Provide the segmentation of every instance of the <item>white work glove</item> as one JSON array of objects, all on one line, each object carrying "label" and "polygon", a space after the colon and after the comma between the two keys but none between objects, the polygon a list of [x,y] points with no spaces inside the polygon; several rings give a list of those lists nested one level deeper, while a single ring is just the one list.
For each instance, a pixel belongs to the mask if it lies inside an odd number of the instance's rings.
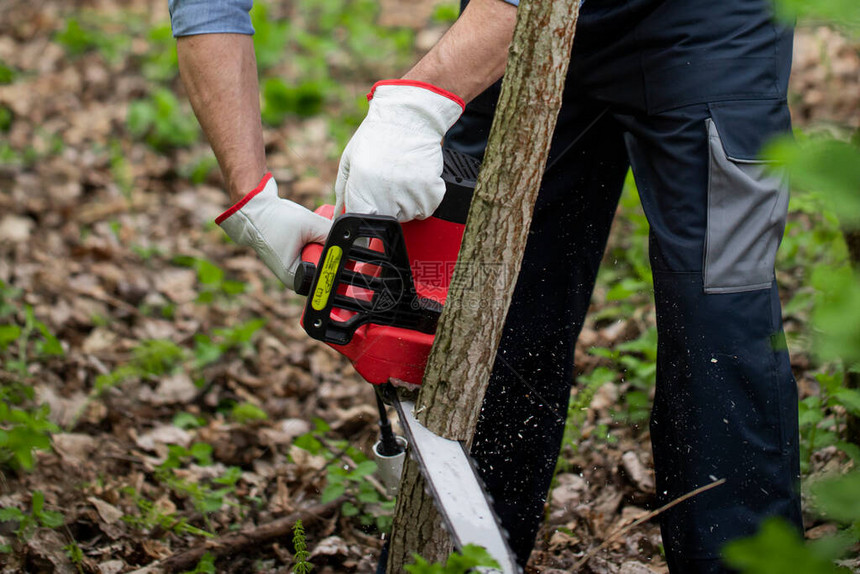
[{"label": "white work glove", "polygon": [[301,260],[301,252],[305,245],[315,242],[324,243],[332,224],[331,220],[316,214],[296,203],[279,197],[277,184],[269,172],[257,187],[215,220],[232,240],[239,245],[252,247],[267,266],[288,288],[294,289],[294,274]]},{"label": "white work glove", "polygon": [[335,214],[340,214],[345,207],[345,212],[390,215],[402,222],[429,217],[441,203],[445,192],[445,185],[441,177],[443,169],[442,138],[463,112],[464,106],[463,100],[455,95],[427,83],[402,80],[389,80],[376,83],[368,95],[370,103],[368,114],[346,147],[341,159],[335,188],[336,196]]}]

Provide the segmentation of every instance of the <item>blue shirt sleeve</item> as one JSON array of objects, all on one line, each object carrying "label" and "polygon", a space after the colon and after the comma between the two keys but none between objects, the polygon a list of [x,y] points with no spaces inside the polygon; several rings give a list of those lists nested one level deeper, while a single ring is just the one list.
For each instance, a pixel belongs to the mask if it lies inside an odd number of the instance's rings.
[{"label": "blue shirt sleeve", "polygon": [[515,6],[518,6],[519,2],[519,0],[502,0],[505,1],[505,2]]},{"label": "blue shirt sleeve", "polygon": [[252,35],[254,32],[249,13],[253,3],[252,0],[168,0],[172,28],[174,37],[202,34],[221,33],[234,33]]}]

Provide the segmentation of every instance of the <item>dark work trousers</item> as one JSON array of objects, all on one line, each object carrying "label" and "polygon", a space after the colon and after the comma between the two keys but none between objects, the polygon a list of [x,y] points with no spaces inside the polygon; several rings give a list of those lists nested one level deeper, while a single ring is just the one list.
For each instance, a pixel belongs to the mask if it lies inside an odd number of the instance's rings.
[{"label": "dark work trousers", "polygon": [[[532,548],[560,448],[573,376],[574,345],[581,330],[627,169],[631,166],[650,227],[649,249],[657,312],[658,346],[656,393],[650,423],[659,505],[721,478],[727,483],[681,503],[660,516],[668,564],[673,574],[728,572],[719,557],[726,541],[753,534],[764,517],[780,516],[801,529],[796,385],[784,341],[779,300],[773,270],[775,255],[784,227],[788,199],[785,178],[758,159],[761,146],[772,136],[791,129],[785,97],[790,60],[791,31],[772,24],[764,0],[611,1],[587,0],[583,7],[564,98],[519,277],[471,451],[520,562],[525,565]],[[494,110],[498,85],[475,100],[446,138],[446,146],[481,157]]]}]

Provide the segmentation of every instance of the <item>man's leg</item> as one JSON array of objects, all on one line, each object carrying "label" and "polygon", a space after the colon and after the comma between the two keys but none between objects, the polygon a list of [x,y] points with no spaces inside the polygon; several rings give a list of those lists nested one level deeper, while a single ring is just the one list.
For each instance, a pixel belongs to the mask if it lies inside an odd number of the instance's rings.
[{"label": "man's leg", "polygon": [[678,505],[662,515],[661,524],[670,572],[687,574],[727,572],[719,560],[722,547],[729,540],[753,534],[764,518],[778,515],[800,528],[797,394],[783,335],[779,299],[773,275],[774,256],[783,230],[787,205],[786,181],[756,160],[762,143],[770,136],[788,129],[790,122],[784,100],[763,100],[690,106],[656,115],[615,115],[628,130],[625,137],[641,199],[651,225],[650,255],[653,268],[659,339],[656,394],[651,423],[658,492],[662,504],[722,478],[726,483]]},{"label": "man's leg", "polygon": [[[561,114],[547,172],[540,192],[523,262],[471,451],[503,525],[508,530],[512,547],[522,565],[527,562],[543,515],[543,507],[559,453],[573,374],[574,345],[582,325],[628,164],[619,128],[598,107],[569,104]],[[489,114],[470,113],[448,138],[445,145],[474,153],[480,146],[473,141],[488,130]],[[597,123],[587,129],[597,117]]]}]

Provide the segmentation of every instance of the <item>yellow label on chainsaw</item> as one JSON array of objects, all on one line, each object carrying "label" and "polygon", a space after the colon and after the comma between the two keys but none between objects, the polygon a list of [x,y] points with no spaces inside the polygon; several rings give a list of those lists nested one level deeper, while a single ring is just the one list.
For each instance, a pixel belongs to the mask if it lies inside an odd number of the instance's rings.
[{"label": "yellow label on chainsaw", "polygon": [[342,256],[342,249],[337,246],[332,246],[327,253],[321,268],[318,282],[312,298],[312,308],[317,311],[323,310],[327,304],[332,290],[336,275]]}]

